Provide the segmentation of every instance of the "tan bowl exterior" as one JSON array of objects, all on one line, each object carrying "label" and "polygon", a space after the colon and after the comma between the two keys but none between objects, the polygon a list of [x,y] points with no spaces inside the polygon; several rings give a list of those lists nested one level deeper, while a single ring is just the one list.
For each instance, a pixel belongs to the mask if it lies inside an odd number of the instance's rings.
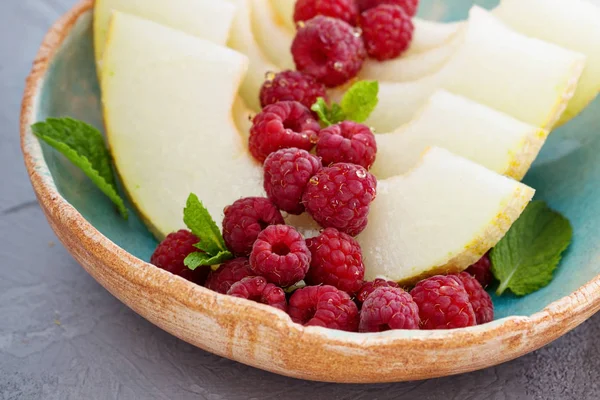
[{"label": "tan bowl exterior", "polygon": [[105,288],[139,314],[168,332],[202,349],[258,368],[293,377],[321,381],[367,383],[417,380],[467,372],[502,363],[537,349],[571,330],[595,313],[600,307],[600,275],[571,295],[557,301],[530,317],[511,317],[473,328],[445,331],[392,331],[375,334],[348,333],[313,327],[307,328],[294,324],[285,313],[257,303],[218,294],[161,270],[126,252],[100,233],[89,223],[57,192],[44,160],[39,143],[29,128],[35,117],[35,101],[50,61],[78,18],[93,8],[93,0],[83,0],[57,22],[48,33],[36,58],[23,98],[20,134],[26,166],[37,197],[52,228],[73,257]]}]

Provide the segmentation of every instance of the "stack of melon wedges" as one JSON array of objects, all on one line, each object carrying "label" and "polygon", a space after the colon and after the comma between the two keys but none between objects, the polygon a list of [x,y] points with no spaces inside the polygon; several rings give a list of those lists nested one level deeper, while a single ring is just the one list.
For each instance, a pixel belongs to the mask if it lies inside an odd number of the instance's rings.
[{"label": "stack of melon wedges", "polygon": [[[363,247],[367,280],[380,276],[408,284],[435,273],[461,271],[480,258],[501,239],[532,198],[534,190],[519,182],[535,159],[552,127],[580,113],[600,92],[600,8],[583,0],[503,0],[498,8],[490,12],[474,6],[466,22],[447,24],[415,20],[415,35],[410,50],[400,58],[382,63],[367,61],[361,77],[380,80],[380,103],[367,123],[377,131],[379,153],[373,171],[379,179],[378,196],[372,205],[368,228],[357,238]],[[95,45],[108,140],[118,172],[131,201],[158,239],[183,226],[182,208],[190,192],[196,193],[220,225],[224,207],[242,197],[263,195],[261,167],[247,151],[248,116],[259,109],[258,94],[266,73],[293,68],[289,48],[295,32],[291,15],[295,0],[144,0],[96,0],[94,20]],[[311,221],[302,217],[293,219],[300,229],[311,230]],[[344,92],[342,88],[332,90],[332,98]]]}]

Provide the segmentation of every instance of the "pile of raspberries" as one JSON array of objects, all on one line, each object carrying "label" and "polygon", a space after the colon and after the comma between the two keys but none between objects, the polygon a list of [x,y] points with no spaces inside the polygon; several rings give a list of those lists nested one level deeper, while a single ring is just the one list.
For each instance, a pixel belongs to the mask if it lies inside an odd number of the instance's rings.
[{"label": "pile of raspberries", "polygon": [[[294,17],[299,30],[291,48],[298,71],[285,71],[268,78],[260,92],[262,111],[254,117],[249,139],[249,151],[264,167],[264,188],[267,196],[243,198],[225,208],[222,231],[225,244],[236,258],[225,262],[215,272],[205,266],[190,271],[183,263],[188,254],[199,250],[193,246],[201,240],[186,229],[171,234],[157,247],[150,260],[154,265],[217,292],[266,304],[288,313],[294,322],[307,326],[317,326],[354,332],[377,332],[395,329],[452,329],[482,324],[493,320],[493,301],[484,289],[491,281],[490,261],[487,255],[463,273],[424,279],[408,292],[394,282],[381,279],[366,282],[361,248],[355,237],[367,227],[370,204],[376,198],[377,179],[368,171],[375,161],[377,150],[375,137],[369,127],[352,121],[345,121],[322,129],[317,117],[310,109],[319,97],[326,98],[326,88],[341,85],[355,77],[367,55],[380,60],[397,57],[409,46],[413,29],[411,18],[416,12],[419,0],[297,0]],[[306,212],[323,228],[318,236],[306,239],[293,227],[285,224],[284,214],[300,215]]]}]

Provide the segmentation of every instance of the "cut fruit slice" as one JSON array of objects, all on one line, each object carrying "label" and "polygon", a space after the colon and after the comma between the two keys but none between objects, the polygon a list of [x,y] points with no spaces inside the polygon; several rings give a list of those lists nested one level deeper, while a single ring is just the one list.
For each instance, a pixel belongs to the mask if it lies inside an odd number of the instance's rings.
[{"label": "cut fruit slice", "polygon": [[272,63],[285,70],[288,69],[295,70],[295,65],[291,51],[291,45],[294,38],[294,32],[282,25],[278,25],[276,17],[269,0],[250,0],[252,4],[252,28],[257,41],[264,53],[268,56]]},{"label": "cut fruit slice", "polygon": [[237,128],[242,137],[244,143],[247,143],[249,132],[252,126],[252,121],[254,113],[246,104],[241,97],[237,96],[234,102],[232,112],[233,117]]},{"label": "cut fruit slice", "polygon": [[561,119],[560,123],[566,122],[580,113],[597,95],[600,91],[600,6],[581,0],[502,0],[499,7],[493,13],[514,29],[529,36],[544,40],[587,55],[587,63],[575,93]]},{"label": "cut fruit slice", "polygon": [[224,46],[228,38],[235,11],[234,7],[230,4],[211,0],[169,0],[168,7],[164,0],[96,0],[94,8],[94,46],[97,61],[101,61],[103,54],[111,16],[114,11],[129,13],[185,32],[192,35],[197,36]]},{"label": "cut fruit slice", "polygon": [[525,185],[490,171],[482,166],[439,148],[432,148],[426,153],[418,166],[405,175],[379,181],[377,198],[372,204],[367,228],[357,237],[363,251],[367,281],[381,277],[409,285],[431,275],[460,272],[479,259],[504,236],[512,224],[517,219],[533,196],[534,190]]},{"label": "cut fruit slice", "polygon": [[155,23],[122,13],[115,13],[109,33],[101,79],[105,120],[108,139],[117,170],[130,199],[152,231],[159,239],[183,226],[182,208],[190,192],[198,194],[218,224],[221,224],[223,208],[241,197],[262,194],[262,169],[251,157],[233,120],[231,111],[239,84],[248,66],[246,57],[234,51]]},{"label": "cut fruit slice", "polygon": [[277,23],[286,27],[289,31],[294,32],[296,29],[293,16],[294,16],[295,6],[296,0],[270,0],[271,6],[274,12],[277,19]]},{"label": "cut fruit slice", "polygon": [[389,132],[410,121],[436,89],[441,88],[469,98],[503,112],[532,125],[549,129],[557,122],[574,92],[585,63],[585,56],[539,40],[526,37],[511,30],[488,12],[478,7],[473,7],[463,43],[448,63],[438,72],[417,81],[402,83],[385,83],[380,84],[379,103],[367,122],[379,132]]},{"label": "cut fruit slice", "polygon": [[245,54],[249,59],[249,65],[248,72],[240,88],[240,94],[246,103],[252,110],[257,111],[261,109],[259,98],[259,93],[267,73],[272,72],[277,73],[280,69],[270,61],[256,41],[252,29],[251,18],[252,12],[250,0],[225,0],[236,6],[237,10],[228,44],[231,48]]},{"label": "cut fruit slice", "polygon": [[443,91],[438,91],[429,100],[426,105],[411,122],[392,133],[377,135],[378,152],[376,161],[371,170],[379,179],[383,179],[406,173],[417,164],[422,154],[428,147],[435,146],[444,148],[459,156],[467,158],[482,165],[495,172],[518,180],[522,179],[539,152],[547,136],[548,132],[540,128],[529,125],[471,100]]}]

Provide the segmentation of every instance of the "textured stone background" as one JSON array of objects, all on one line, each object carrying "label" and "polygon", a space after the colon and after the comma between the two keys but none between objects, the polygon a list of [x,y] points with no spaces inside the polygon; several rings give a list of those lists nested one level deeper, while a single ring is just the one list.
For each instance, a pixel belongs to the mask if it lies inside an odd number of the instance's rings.
[{"label": "textured stone background", "polygon": [[339,385],[307,382],[280,377],[205,353],[165,333],[138,316],[115,299],[80,268],[58,242],[37,205],[24,169],[18,142],[18,124],[20,100],[26,74],[44,33],[54,20],[72,4],[75,0],[0,0],[0,360],[0,400],[33,399],[265,399],[272,398],[309,399],[600,399],[600,314],[574,331],[539,351],[498,367],[460,376],[421,382],[378,385]]}]

